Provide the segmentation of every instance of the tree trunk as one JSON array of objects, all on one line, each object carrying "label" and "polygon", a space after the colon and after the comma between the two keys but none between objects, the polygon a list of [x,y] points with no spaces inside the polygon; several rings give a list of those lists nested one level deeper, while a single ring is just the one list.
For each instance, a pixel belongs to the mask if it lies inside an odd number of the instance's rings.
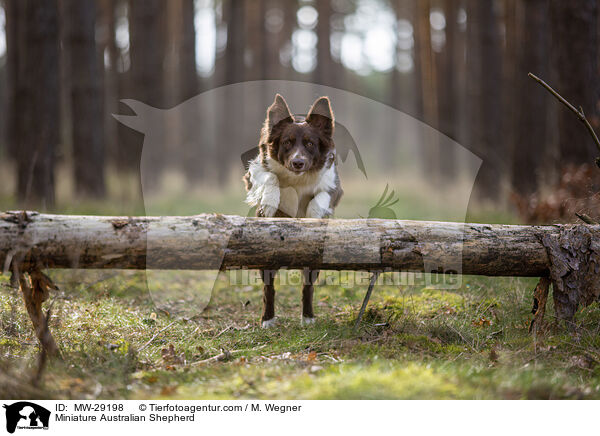
[{"label": "tree trunk", "polygon": [[103,60],[105,54],[108,60],[108,64],[105,68],[103,62],[100,63],[103,76],[104,94],[103,116],[104,124],[105,159],[107,164],[114,164],[118,163],[120,152],[119,150],[117,136],[117,123],[112,114],[118,113],[118,74],[117,70],[118,56],[118,50],[115,37],[116,31],[115,9],[117,4],[117,0],[101,0],[98,4],[99,10],[99,19],[101,23],[101,33],[102,37],[100,45]]},{"label": "tree trunk", "polygon": [[331,55],[330,37],[331,31],[331,27],[330,23],[331,17],[331,1],[322,1],[316,3],[316,7],[318,14],[318,20],[316,29],[317,37],[317,64],[314,73],[314,79],[315,83],[323,85],[331,86],[333,82],[331,72],[334,65]]},{"label": "tree trunk", "polygon": [[294,23],[297,6],[297,0],[265,0],[266,15],[265,17],[266,23],[265,50],[267,75],[266,79],[290,79],[288,66],[283,64],[280,57],[281,53],[290,42],[291,33],[294,27]]},{"label": "tree trunk", "polygon": [[[423,114],[422,121],[429,125],[434,129],[438,130],[438,101],[436,73],[431,42],[431,34],[430,15],[431,9],[429,0],[418,0],[416,7],[417,16],[415,38],[420,42],[416,47],[416,55],[419,59],[419,66],[421,89],[421,95]],[[439,181],[440,156],[438,154],[439,144],[437,131],[427,130],[420,145],[422,152],[423,169],[427,179],[435,182]]]},{"label": "tree trunk", "polygon": [[[599,115],[598,102],[600,98],[600,82],[598,78],[598,2],[594,0],[551,0],[552,38],[554,57],[554,67],[557,71],[558,81],[555,88],[562,96],[577,107],[581,106],[595,129],[599,126]],[[561,165],[591,163],[598,154],[588,133],[573,114],[561,107],[558,117],[559,139],[559,161]]]},{"label": "tree trunk", "polygon": [[493,201],[498,199],[501,192],[502,176],[506,158],[503,148],[502,135],[500,135],[502,123],[502,71],[501,46],[498,17],[492,3],[479,0],[467,0],[468,33],[468,46],[467,50],[469,101],[469,121],[470,126],[469,139],[470,149],[480,157],[483,161],[474,186],[474,194],[476,198]]},{"label": "tree trunk", "polygon": [[518,45],[517,54],[517,74],[515,78],[516,90],[515,105],[513,109],[516,113],[516,140],[513,147],[511,171],[513,190],[522,195],[528,195],[537,191],[539,172],[546,151],[547,143],[546,133],[547,129],[547,114],[548,96],[545,90],[538,86],[534,86],[527,75],[529,71],[541,77],[546,77],[549,72],[549,33],[548,0],[530,0],[519,4],[522,17],[518,25],[522,29],[519,33],[522,43]]},{"label": "tree trunk", "polygon": [[21,205],[38,205],[45,209],[53,207],[55,198],[54,187],[54,170],[56,149],[59,139],[59,49],[58,10],[56,0],[48,0],[41,4],[32,0],[23,0],[14,5],[17,9],[16,35],[17,39],[16,44],[10,44],[12,49],[18,48],[17,61],[16,95],[13,101],[18,115],[13,121],[15,150],[17,165],[17,196]]},{"label": "tree trunk", "polygon": [[[194,0],[181,0],[170,3],[171,8],[170,13],[175,15],[170,20],[169,38],[173,41],[175,82],[176,86],[175,100],[172,105],[180,104],[189,99],[196,97],[199,92],[199,79],[196,66],[196,34],[194,22]],[[185,119],[173,119],[169,128],[169,137],[178,137],[172,144],[167,145],[171,150],[169,154],[171,162],[177,168],[182,170],[188,183],[195,183],[205,177],[211,165],[209,154],[205,148],[195,146],[198,138],[194,137],[194,130],[185,125]],[[195,113],[193,118],[198,119],[206,115]],[[193,106],[189,111],[198,111],[197,107]]]},{"label": "tree trunk", "polygon": [[[245,39],[250,36],[245,33],[245,17],[245,2],[233,0],[228,0],[223,3],[224,15],[227,25],[227,46],[225,52],[225,84],[229,85],[241,82],[245,80],[247,73],[245,65]],[[226,183],[233,163],[238,161],[238,156],[232,156],[232,148],[229,144],[236,144],[239,132],[231,128],[231,120],[242,120],[244,113],[244,101],[235,101],[231,87],[225,89],[225,98],[218,103],[219,125],[219,140],[216,146],[215,161],[217,181],[220,186]]]},{"label": "tree trunk", "polygon": [[504,24],[504,42],[502,54],[503,56],[503,85],[505,90],[502,101],[503,129],[504,135],[503,140],[504,146],[509,153],[509,160],[507,164],[508,176],[512,185],[513,167],[513,151],[518,148],[517,135],[517,107],[520,103],[521,97],[519,93],[521,90],[517,88],[517,84],[520,83],[520,75],[518,63],[518,54],[517,52],[521,50],[520,46],[529,44],[528,40],[523,39],[522,8],[518,3],[525,3],[518,0],[505,0],[502,5],[503,14],[501,18]]},{"label": "tree trunk", "polygon": [[[133,83],[132,70],[132,42],[133,38],[131,33],[133,16],[130,7],[130,0],[115,0],[115,26],[118,23],[127,23],[129,34],[129,47],[116,46],[117,63],[115,64],[117,73],[116,76],[116,96],[117,110],[115,113],[120,113],[124,106],[119,103],[119,100],[125,98],[138,98],[136,94],[137,90]],[[116,158],[116,165],[120,173],[129,173],[127,172],[139,173],[140,167],[143,138],[139,133],[112,119],[116,126],[117,142],[115,149],[117,153]],[[138,25],[133,25],[134,30]],[[133,49],[137,52],[137,47]],[[115,46],[117,42],[115,38]]]},{"label": "tree trunk", "polygon": [[8,126],[7,131],[7,141],[8,145],[7,152],[12,159],[16,158],[18,147],[18,128],[19,118],[18,114],[22,113],[20,107],[23,102],[21,93],[23,92],[24,78],[19,74],[20,62],[20,54],[22,50],[23,38],[18,35],[23,29],[23,24],[24,2],[19,2],[9,1],[5,3],[6,26],[5,24],[7,52],[6,69],[7,67],[8,96],[7,103],[8,109],[6,113]]},{"label": "tree trunk", "polygon": [[[8,66],[7,68],[6,56],[2,65],[0,68],[0,109],[1,113],[6,114],[9,110],[8,103],[9,93],[7,75]],[[0,118],[0,160],[4,162],[10,155],[9,151],[7,130],[8,126],[7,121],[7,115]],[[6,2],[0,1],[0,5],[4,13],[4,40],[6,45],[6,35],[7,31],[6,24],[7,10]]]},{"label": "tree trunk", "polygon": [[[299,6],[299,0],[281,0],[278,2],[283,11],[283,25],[282,30],[279,34],[279,51],[280,62],[282,64],[281,78],[287,80],[298,80],[300,76],[292,66],[291,58],[292,42],[291,40],[293,32],[297,27],[297,13]],[[289,63],[281,61],[282,56],[285,60],[289,59]]]},{"label": "tree trunk", "polygon": [[21,265],[21,270],[37,268],[196,269],[219,269],[239,267],[256,268],[303,268],[343,270],[370,270],[425,271],[425,264],[445,264],[450,253],[458,253],[462,261],[461,273],[496,276],[547,276],[549,269],[549,259],[541,239],[556,238],[570,229],[584,227],[595,236],[600,230],[597,226],[524,226],[365,219],[349,220],[337,219],[325,220],[280,218],[268,219],[208,214],[186,217],[116,217],[45,215],[29,212],[0,214],[0,265],[9,265],[13,259]]},{"label": "tree trunk", "polygon": [[[166,3],[162,0],[153,0],[137,1],[129,0],[129,11],[130,55],[131,60],[130,83],[131,93],[130,97],[154,107],[164,108],[166,103],[164,64],[165,59],[166,23]],[[147,170],[155,175],[152,179],[147,179],[150,184],[148,187],[155,188],[164,168],[166,151],[166,146],[163,150],[153,150],[156,155],[148,156],[144,159],[148,164]],[[128,146],[135,150],[140,150],[135,157],[139,165],[143,139],[143,135],[136,135],[136,144],[121,144],[121,146]]]},{"label": "tree trunk", "polygon": [[199,85],[198,76],[196,68],[196,37],[194,23],[194,0],[182,0],[182,16],[181,43],[179,47],[179,78],[180,82],[179,87],[178,104],[197,95],[199,91]]},{"label": "tree trunk", "polygon": [[[445,31],[445,45],[441,53],[436,56],[436,68],[439,73],[437,77],[438,82],[437,87],[439,107],[438,116],[439,130],[445,135],[456,141],[458,140],[458,98],[457,65],[462,54],[456,48],[458,25],[457,21],[459,0],[443,0],[443,10],[446,24]],[[440,161],[440,174],[451,181],[456,175],[456,156],[452,154],[453,150],[443,150],[443,155]]]},{"label": "tree trunk", "polygon": [[130,34],[131,68],[133,87],[135,91],[135,98],[144,99],[144,103],[154,106],[162,107],[165,99],[164,69],[165,43],[165,34],[166,28],[164,3],[160,0],[147,0],[143,2],[130,1]]},{"label": "tree trunk", "polygon": [[64,46],[67,51],[71,111],[73,115],[72,130],[73,162],[73,175],[76,194],[83,197],[102,198],[105,194],[104,165],[105,153],[104,120],[102,111],[103,99],[102,78],[103,68],[98,63],[95,34],[96,20],[96,11],[95,0],[63,0],[62,4],[65,9],[66,27]]},{"label": "tree trunk", "polygon": [[265,20],[266,0],[257,0],[250,2],[244,2],[245,29],[246,34],[245,43],[246,47],[245,52],[249,61],[249,65],[246,76],[243,80],[264,80],[266,73],[266,37]]},{"label": "tree trunk", "polygon": [[224,14],[227,21],[227,44],[225,56],[226,58],[226,83],[231,84],[240,82],[244,80],[244,74],[245,70],[244,61],[244,55],[245,39],[247,36],[245,32],[244,2],[233,0],[229,0],[224,3]]}]

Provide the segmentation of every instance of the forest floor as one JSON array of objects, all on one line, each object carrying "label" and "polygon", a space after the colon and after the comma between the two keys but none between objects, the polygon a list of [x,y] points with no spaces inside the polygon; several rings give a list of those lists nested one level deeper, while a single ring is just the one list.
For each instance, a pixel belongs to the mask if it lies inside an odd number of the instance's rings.
[{"label": "forest floor", "polygon": [[[354,334],[353,325],[365,288],[330,284],[318,287],[315,295],[316,325],[300,327],[300,287],[288,286],[278,292],[276,308],[280,324],[268,330],[259,327],[262,292],[259,285],[231,286],[225,273],[218,278],[207,309],[192,318],[177,318],[154,307],[142,273],[103,274],[95,283],[66,286],[56,295],[50,325],[60,348],[61,359],[49,362],[39,387],[31,393],[28,379],[36,372],[38,347],[19,294],[4,281],[0,286],[0,360],[5,377],[0,377],[0,398],[18,398],[24,396],[59,398],[200,398],[325,399],[501,399],[600,398],[600,309],[596,303],[578,313],[576,330],[570,332],[553,322],[551,306],[547,315],[549,327],[535,337],[528,332],[534,279],[492,279],[464,276],[459,289],[441,290],[416,286],[377,285],[360,329]],[[232,353],[227,360],[202,362],[225,351]],[[63,271],[50,273],[58,284],[68,283]]]},{"label": "forest floor", "polygon": [[[420,285],[377,285],[359,331],[352,328],[367,286],[330,280],[315,289],[316,325],[300,326],[301,294],[299,285],[277,286],[276,309],[280,324],[270,329],[260,329],[262,290],[259,282],[235,283],[224,273],[215,281],[209,274],[174,271],[156,274],[147,282],[144,272],[94,271],[48,271],[60,288],[45,305],[53,304],[50,325],[60,349],[60,358],[49,362],[36,388],[29,383],[37,368],[39,349],[19,293],[9,286],[8,277],[0,275],[0,398],[249,398],[272,399],[335,398],[358,399],[600,398],[600,308],[596,303],[578,313],[572,332],[554,322],[551,300],[546,316],[549,326],[535,337],[528,332],[531,317],[532,295],[536,279],[463,277],[457,289],[436,290],[417,280]],[[136,214],[146,214],[190,214],[212,211],[246,214],[241,187],[235,184],[227,195],[202,191],[193,202],[186,193],[165,195],[145,204],[113,183],[111,202],[89,204],[68,200],[56,207],[61,213]],[[458,219],[461,210],[452,212],[447,202],[422,200],[428,198],[415,189],[395,190],[400,200],[393,210],[399,219]],[[348,190],[337,212],[339,217],[369,216],[387,182],[382,180],[380,192],[358,186]],[[178,317],[173,309],[160,310],[151,297],[164,296],[177,306],[190,295],[201,297],[188,307],[207,308]],[[515,216],[492,212],[466,215],[469,221],[515,223]],[[226,351],[229,359],[205,361]],[[4,198],[2,210],[14,206],[11,199]]]}]

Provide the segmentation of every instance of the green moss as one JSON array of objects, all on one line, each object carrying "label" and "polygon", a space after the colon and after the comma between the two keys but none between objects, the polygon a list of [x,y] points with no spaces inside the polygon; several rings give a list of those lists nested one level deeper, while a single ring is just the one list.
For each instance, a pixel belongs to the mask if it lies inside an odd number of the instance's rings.
[{"label": "green moss", "polygon": [[[260,285],[234,285],[223,274],[214,285],[201,274],[190,276],[173,271],[155,276],[148,291],[144,273],[49,272],[61,288],[54,303],[50,325],[60,347],[63,360],[53,361],[47,368],[41,388],[50,397],[149,398],[558,398],[600,398],[600,334],[600,310],[595,304],[579,312],[575,334],[558,327],[548,329],[534,338],[528,332],[534,279],[489,279],[464,276],[458,289],[441,290],[412,286],[377,285],[359,331],[353,332],[354,321],[366,288],[362,286],[321,285],[315,292],[316,325],[300,327],[301,288],[297,285],[278,285],[276,308],[279,326],[265,330],[259,327],[262,293]],[[35,368],[37,345],[19,294],[7,286],[6,277],[0,279],[0,360],[26,378]],[[156,308],[150,293],[163,291],[174,296],[187,296],[186,289],[211,297],[205,310],[192,317],[175,317],[173,311]],[[229,361],[194,364],[216,355],[225,349],[233,353]],[[552,320],[552,307],[550,303],[547,319]]]},{"label": "green moss", "polygon": [[401,368],[379,363],[368,365],[345,364],[329,368],[317,376],[306,374],[291,383],[287,388],[302,398],[313,399],[444,399],[469,398],[471,393],[460,386],[446,374],[441,374],[427,365],[412,362]]}]

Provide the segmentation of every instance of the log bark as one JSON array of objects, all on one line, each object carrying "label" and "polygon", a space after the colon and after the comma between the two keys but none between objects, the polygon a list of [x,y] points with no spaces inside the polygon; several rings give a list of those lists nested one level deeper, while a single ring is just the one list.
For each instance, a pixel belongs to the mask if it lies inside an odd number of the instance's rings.
[{"label": "log bark", "polygon": [[[526,226],[370,219],[345,220],[341,219],[324,220],[280,218],[249,218],[211,214],[183,217],[115,217],[56,215],[16,212],[0,213],[0,267],[8,271],[12,261],[17,261],[22,269],[35,268],[196,269],[309,267],[314,269],[424,271],[428,265],[445,265],[449,256],[459,255],[462,263],[457,273],[494,276],[547,276],[549,272],[549,259],[541,238],[556,237],[569,225]],[[583,225],[595,235],[600,231],[600,226]]]}]

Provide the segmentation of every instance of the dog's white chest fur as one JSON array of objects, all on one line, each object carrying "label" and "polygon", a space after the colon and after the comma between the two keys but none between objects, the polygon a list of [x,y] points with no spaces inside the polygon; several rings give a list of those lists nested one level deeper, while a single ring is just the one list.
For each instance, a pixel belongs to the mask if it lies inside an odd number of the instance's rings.
[{"label": "dog's white chest fur", "polygon": [[274,159],[269,158],[267,162],[269,169],[263,167],[258,157],[250,162],[249,169],[252,186],[247,195],[246,201],[250,206],[261,206],[266,216],[273,216],[278,209],[292,217],[304,217],[321,218],[332,214],[329,191],[335,188],[336,173],[334,164],[317,172],[307,172],[299,174],[290,171]]}]

